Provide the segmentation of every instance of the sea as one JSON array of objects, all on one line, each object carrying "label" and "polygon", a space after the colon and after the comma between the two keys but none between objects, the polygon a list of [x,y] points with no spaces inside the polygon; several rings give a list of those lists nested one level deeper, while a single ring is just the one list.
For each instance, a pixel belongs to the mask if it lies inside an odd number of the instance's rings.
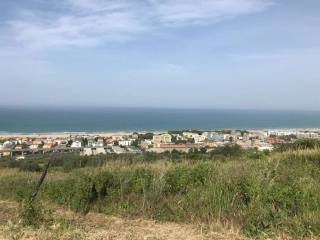
[{"label": "sea", "polygon": [[302,128],[320,128],[320,112],[312,111],[272,111],[250,110],[224,110],[202,109],[162,109],[140,108],[90,108],[38,109],[16,109],[0,108],[0,134],[11,133],[19,133],[23,134],[34,133],[84,132],[109,132],[152,131],[183,130],[191,129],[206,130],[233,129],[279,129]]}]

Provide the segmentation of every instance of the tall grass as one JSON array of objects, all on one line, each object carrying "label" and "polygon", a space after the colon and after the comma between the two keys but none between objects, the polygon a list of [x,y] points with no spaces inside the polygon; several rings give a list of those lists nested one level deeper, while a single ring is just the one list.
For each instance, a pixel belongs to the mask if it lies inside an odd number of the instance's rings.
[{"label": "tall grass", "polygon": [[[78,212],[96,211],[108,214],[136,217],[141,216],[158,220],[184,222],[196,222],[209,223],[213,222],[232,223],[240,227],[249,236],[288,234],[297,238],[320,235],[320,149],[316,148],[312,150],[290,150],[286,152],[272,154],[268,158],[256,159],[249,159],[222,161],[203,160],[181,161],[175,162],[161,161],[130,163],[123,161],[109,162],[102,167],[80,169],[67,173],[54,171],[48,174],[48,181],[44,184],[41,195],[42,199],[60,204]],[[0,194],[1,198],[22,199],[33,186],[38,174],[21,172],[17,174],[13,172],[0,177]]]}]

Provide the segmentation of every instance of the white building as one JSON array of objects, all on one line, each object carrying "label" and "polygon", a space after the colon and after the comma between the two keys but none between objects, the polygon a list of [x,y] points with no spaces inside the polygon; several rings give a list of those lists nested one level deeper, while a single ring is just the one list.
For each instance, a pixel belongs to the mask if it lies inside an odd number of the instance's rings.
[{"label": "white building", "polygon": [[268,136],[272,135],[279,136],[284,136],[297,135],[297,131],[295,130],[284,130],[278,129],[280,130],[268,130]]},{"label": "white building", "polygon": [[195,135],[197,136],[193,136],[195,137],[193,138],[195,143],[200,143],[205,141],[206,137],[205,135]]},{"label": "white building", "polygon": [[206,138],[206,134],[201,134],[190,132],[183,132],[183,134],[182,134],[185,138],[192,139],[193,139],[195,143],[197,143],[204,142]]},{"label": "white building", "polygon": [[13,147],[13,143],[11,141],[7,141],[3,143],[3,148],[8,148],[6,149],[11,148]]},{"label": "white building", "polygon": [[28,147],[32,150],[37,150],[39,147],[39,145],[37,144],[33,144]]},{"label": "white building", "polygon": [[92,140],[89,140],[88,143],[88,147],[97,148],[103,148],[104,146],[104,145],[103,141],[100,141],[96,142]]},{"label": "white building", "polygon": [[119,146],[131,146],[134,140],[130,139],[131,140],[122,140],[118,142],[119,144]]},{"label": "white building", "polygon": [[75,141],[71,144],[71,148],[81,148],[82,147],[82,143],[79,141]]},{"label": "white building", "polygon": [[122,154],[127,152],[125,149],[118,146],[112,146],[112,149],[114,153],[118,154]]},{"label": "white building", "polygon": [[220,134],[216,132],[207,132],[203,134],[206,138],[207,139],[211,141],[219,142],[223,142],[224,140],[223,134]]},{"label": "white building", "polygon": [[319,133],[315,132],[299,132],[298,131],[297,136],[298,139],[311,138],[316,139],[314,138],[319,138]]},{"label": "white building", "polygon": [[89,156],[93,155],[106,154],[106,150],[102,147],[103,148],[92,148],[86,147],[88,148],[84,148],[82,153],[80,154],[83,156]]},{"label": "white building", "polygon": [[98,148],[96,148],[92,150],[93,154],[93,155],[106,154],[106,152],[104,148],[102,147],[103,148],[100,147]]},{"label": "white building", "polygon": [[93,155],[93,152],[91,148],[84,148],[82,153],[80,154],[83,156],[89,156]]}]

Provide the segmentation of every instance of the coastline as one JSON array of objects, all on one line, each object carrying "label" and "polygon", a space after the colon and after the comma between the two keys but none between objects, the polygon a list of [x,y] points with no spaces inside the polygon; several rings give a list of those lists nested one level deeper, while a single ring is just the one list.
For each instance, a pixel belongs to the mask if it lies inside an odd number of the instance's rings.
[{"label": "coastline", "polygon": [[73,136],[94,136],[109,137],[117,135],[123,135],[121,136],[130,135],[134,133],[134,132],[143,133],[151,132],[157,134],[163,133],[167,131],[114,131],[112,132],[54,132],[34,133],[16,133],[4,132],[0,132],[0,138],[8,138],[12,137],[25,138],[23,137],[32,138],[63,138]]},{"label": "coastline", "polygon": [[[160,130],[141,131],[137,130],[138,131],[117,131],[85,132],[41,132],[27,133],[1,132],[0,130],[0,138],[12,138],[10,137],[22,138],[26,137],[27,138],[64,138],[72,136],[95,136],[108,137],[120,135],[124,136],[128,135],[132,135],[134,133],[144,134],[150,132],[156,134],[163,134],[171,130]],[[239,129],[239,130],[252,131],[282,131],[280,130],[286,131],[290,130],[295,131],[320,131],[320,128],[315,128],[309,127],[311,128],[261,128],[243,129]],[[228,128],[224,129],[213,129],[209,130],[195,129],[193,130],[197,130],[205,132],[224,130],[237,130],[232,128]],[[172,130],[176,129],[170,129]],[[186,130],[188,129],[183,129]]]}]

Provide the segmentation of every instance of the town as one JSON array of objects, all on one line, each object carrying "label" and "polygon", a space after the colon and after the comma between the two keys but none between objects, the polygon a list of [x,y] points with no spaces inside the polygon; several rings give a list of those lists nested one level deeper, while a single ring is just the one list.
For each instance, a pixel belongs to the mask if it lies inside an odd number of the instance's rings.
[{"label": "town", "polygon": [[86,133],[43,134],[23,135],[4,135],[0,136],[0,157],[14,157],[18,160],[23,160],[27,155],[34,154],[44,154],[56,152],[79,152],[80,155],[86,156],[111,153],[118,154],[132,153],[133,154],[139,154],[143,152],[150,152],[159,153],[177,151],[184,152],[188,152],[192,149],[204,149],[209,152],[220,146],[231,144],[237,144],[243,149],[256,149],[260,151],[272,151],[274,148],[274,144],[290,142],[300,139],[310,138],[315,139],[320,138],[320,129],[299,129],[269,130],[230,130],[208,131],[189,130],[181,131],[155,132],[111,133],[90,134]]}]

